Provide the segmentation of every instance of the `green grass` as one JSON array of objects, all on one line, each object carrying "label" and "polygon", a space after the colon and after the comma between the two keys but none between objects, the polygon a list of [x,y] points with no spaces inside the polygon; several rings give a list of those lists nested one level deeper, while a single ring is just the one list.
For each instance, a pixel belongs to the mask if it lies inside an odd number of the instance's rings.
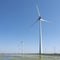
[{"label": "green grass", "polygon": [[[35,54],[32,55],[32,54],[23,55],[23,56],[13,56],[13,58],[9,58],[9,60],[60,60],[60,58],[59,58],[60,56],[59,55],[58,56],[56,55],[55,56],[50,54],[50,55],[45,55],[45,54],[44,55],[35,55]],[[0,60],[3,60],[5,57],[4,56],[0,56]],[[56,57],[55,57],[56,56]]]},{"label": "green grass", "polygon": [[0,56],[0,58],[4,58],[4,56]]},{"label": "green grass", "polygon": [[[21,58],[19,59],[22,60],[42,60],[44,59],[36,58]],[[12,58],[12,59],[9,60],[16,60],[20,58]]]}]

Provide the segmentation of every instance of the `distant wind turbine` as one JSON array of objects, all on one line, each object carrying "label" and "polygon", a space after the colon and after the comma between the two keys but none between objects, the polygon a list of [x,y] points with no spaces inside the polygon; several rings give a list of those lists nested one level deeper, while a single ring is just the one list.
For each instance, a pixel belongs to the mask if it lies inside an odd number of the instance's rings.
[{"label": "distant wind turbine", "polygon": [[38,5],[36,5],[37,12],[38,14],[38,18],[33,24],[37,23],[38,21],[39,23],[39,54],[41,54],[42,46],[42,22],[49,22],[46,20],[42,19],[42,18],[39,11]]}]

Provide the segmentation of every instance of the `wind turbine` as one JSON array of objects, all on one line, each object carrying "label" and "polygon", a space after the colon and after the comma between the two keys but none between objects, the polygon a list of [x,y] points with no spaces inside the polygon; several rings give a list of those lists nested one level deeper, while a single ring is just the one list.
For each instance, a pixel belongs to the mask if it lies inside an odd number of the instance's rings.
[{"label": "wind turbine", "polygon": [[36,5],[37,12],[38,14],[38,19],[33,23],[36,24],[34,23],[39,22],[39,54],[41,54],[42,46],[42,22],[49,22],[43,19],[42,18],[39,11],[38,5]]}]

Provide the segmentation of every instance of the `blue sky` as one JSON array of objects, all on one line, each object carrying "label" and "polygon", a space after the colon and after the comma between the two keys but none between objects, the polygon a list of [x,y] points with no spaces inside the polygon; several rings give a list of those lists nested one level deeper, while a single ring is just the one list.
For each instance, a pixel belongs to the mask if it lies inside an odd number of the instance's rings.
[{"label": "blue sky", "polygon": [[[44,22],[42,23],[43,29],[42,27],[43,31],[42,33],[43,33],[42,37],[43,35],[42,48],[42,52],[48,52],[52,53],[50,52],[55,53],[53,52],[58,53],[60,53],[60,0],[0,0],[0,52],[6,52],[4,53],[9,52],[9,53],[18,52],[22,52],[22,49],[24,53],[28,52],[26,53],[37,52],[35,53],[39,52],[39,29],[38,22],[34,25],[31,27],[32,23],[34,23],[34,22],[38,17],[37,11],[36,8],[36,4],[38,4],[39,8],[42,18],[43,18],[49,21],[51,23],[44,23]],[[23,41],[23,43],[20,42]]]}]

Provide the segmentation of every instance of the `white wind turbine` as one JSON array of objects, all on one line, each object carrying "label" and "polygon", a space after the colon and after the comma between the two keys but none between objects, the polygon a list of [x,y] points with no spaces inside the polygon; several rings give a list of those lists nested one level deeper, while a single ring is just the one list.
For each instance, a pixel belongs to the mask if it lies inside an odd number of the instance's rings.
[{"label": "white wind turbine", "polygon": [[42,22],[49,22],[43,19],[42,18],[39,11],[38,5],[36,5],[36,7],[38,14],[38,19],[32,24],[36,24],[34,23],[39,22],[39,54],[41,54],[42,46]]}]

